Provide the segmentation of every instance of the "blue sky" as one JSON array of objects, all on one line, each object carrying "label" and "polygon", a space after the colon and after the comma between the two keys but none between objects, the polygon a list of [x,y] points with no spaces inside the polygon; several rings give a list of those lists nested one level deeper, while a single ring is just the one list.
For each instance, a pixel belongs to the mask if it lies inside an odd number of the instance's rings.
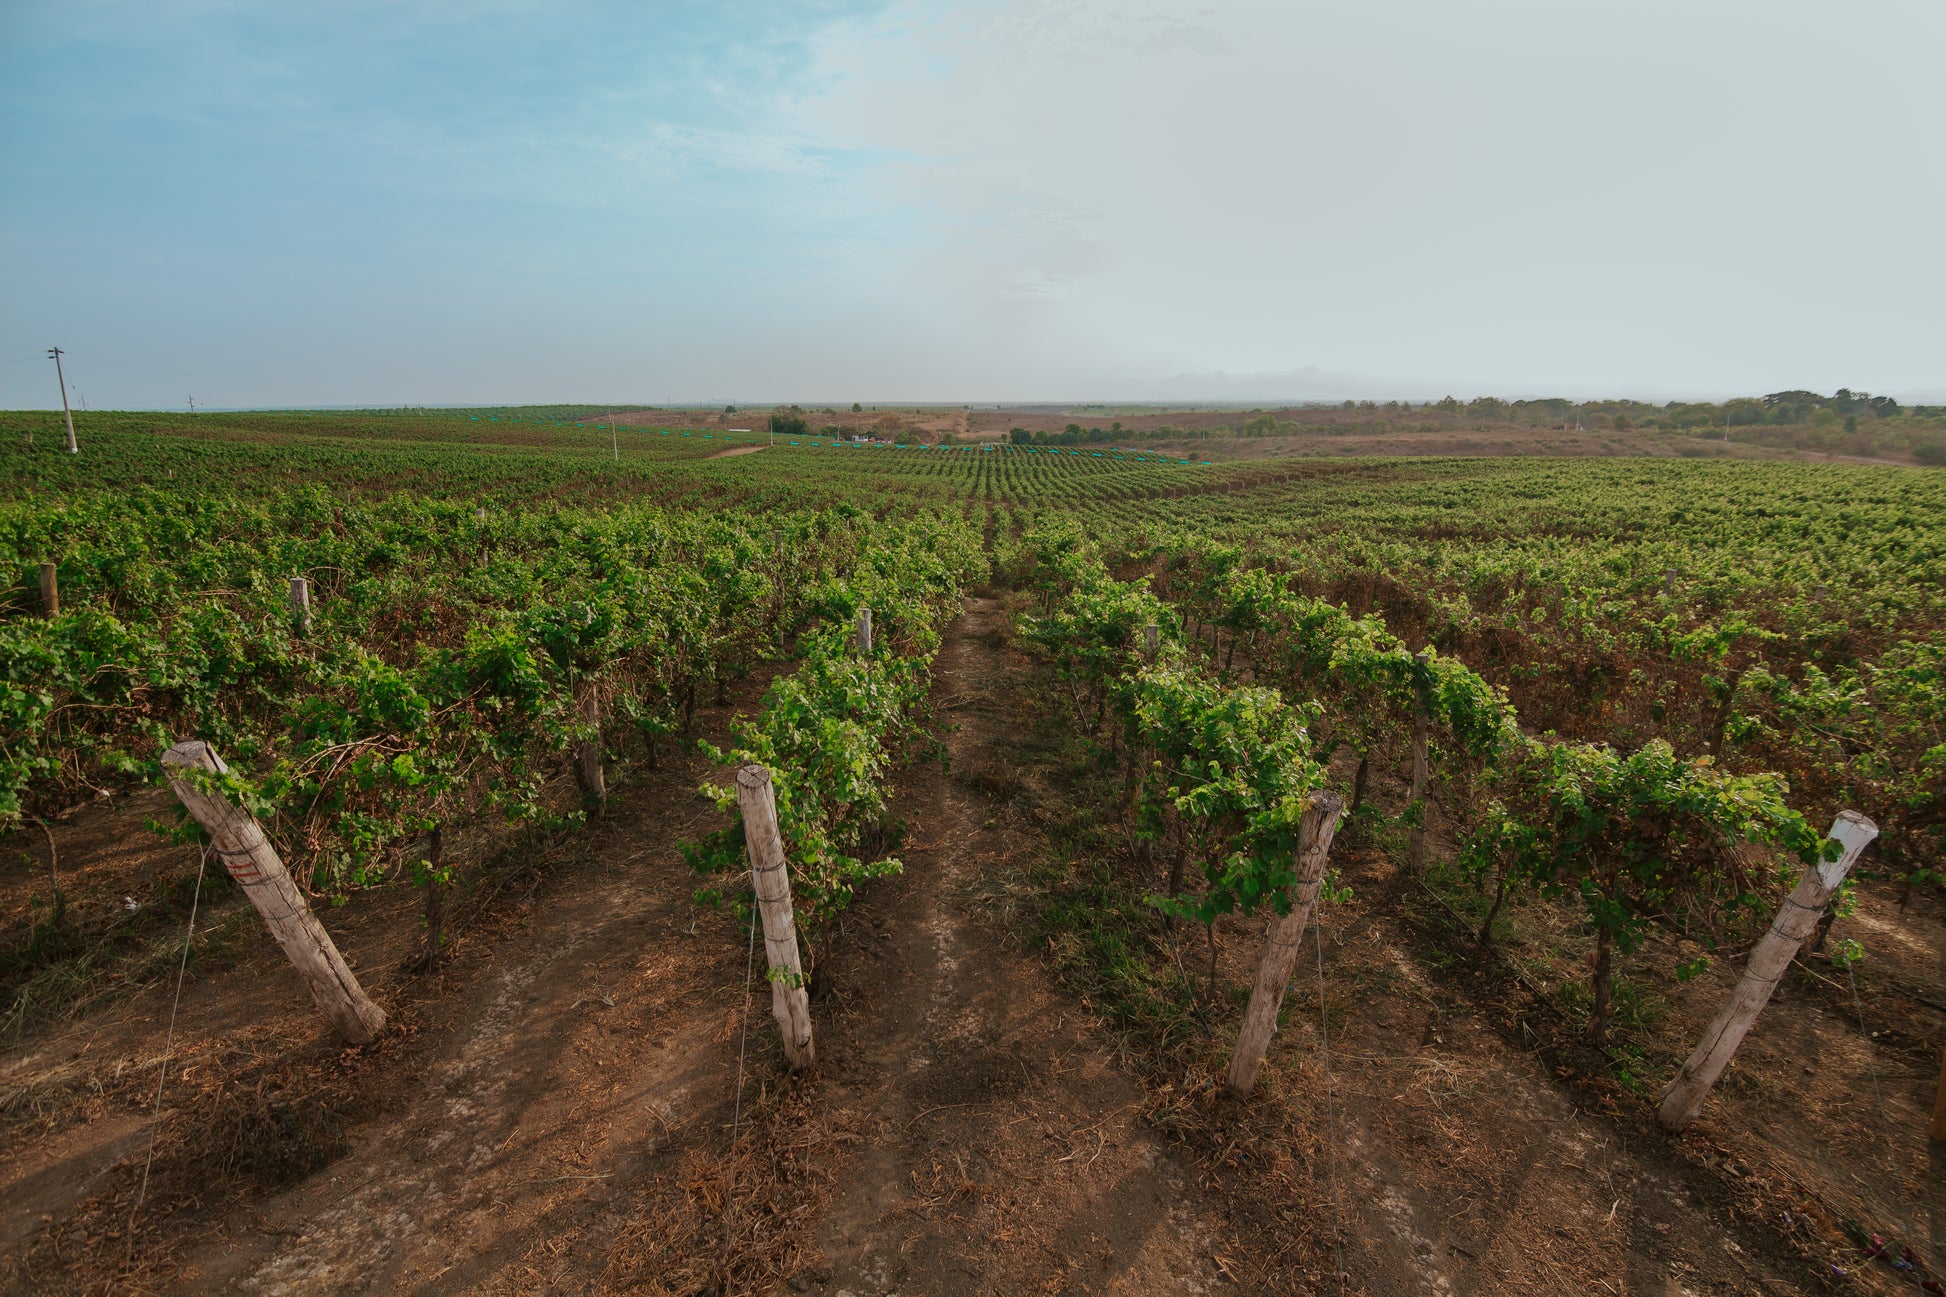
[{"label": "blue sky", "polygon": [[1945,393],[1945,83],[1931,63],[1946,42],[1946,8],[1933,3],[1392,0],[1331,4],[954,3],[622,4],[460,0],[406,5],[0,0],[0,406],[47,406],[55,397],[45,347],[67,348],[73,385],[95,406],[590,400],[989,400],[1531,393],[1667,396],[1837,385],[1910,394]]}]

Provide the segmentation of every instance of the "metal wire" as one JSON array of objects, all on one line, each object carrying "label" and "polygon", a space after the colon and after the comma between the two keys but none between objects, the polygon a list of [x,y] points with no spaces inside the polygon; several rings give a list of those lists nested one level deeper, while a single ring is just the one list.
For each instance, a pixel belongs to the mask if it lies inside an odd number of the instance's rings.
[{"label": "metal wire", "polygon": [[731,1141],[728,1158],[724,1211],[722,1264],[726,1292],[729,1284],[728,1266],[731,1236],[730,1231],[736,1169],[735,1152],[739,1133],[747,1048],[749,1012],[754,972],[754,947],[758,921],[759,908],[753,896],[750,912],[750,928],[746,958],[746,984],[742,1015]]},{"label": "metal wire", "polygon": [[1326,1009],[1323,955],[1324,939],[1321,910],[1315,914],[1315,941],[1317,965],[1321,1048],[1325,1073],[1325,1089],[1329,1138],[1325,1141],[1330,1195],[1334,1206],[1335,1219],[1333,1236],[1339,1292],[1343,1293],[1348,1276],[1345,1268],[1343,1244],[1343,1209],[1337,1183],[1335,1148],[1338,1131]]},{"label": "metal wire", "polygon": [[200,900],[200,890],[210,849],[206,844],[201,852],[189,919],[186,929],[176,988],[169,1018],[164,1050],[153,1107],[151,1136],[137,1198],[131,1210],[128,1228],[129,1233],[127,1258],[132,1261],[135,1240],[134,1227],[140,1209],[145,1199],[159,1134],[159,1118],[164,1088],[173,1047],[173,1037]]},{"label": "metal wire", "polygon": [[1893,1196],[1898,1203],[1906,1235],[1906,1245],[1910,1246],[1918,1242],[1916,1227],[1905,1199],[1902,1177],[1899,1173],[1898,1152],[1892,1141],[1892,1126],[1885,1108],[1876,1060],[1876,1045],[1867,1026],[1856,982],[1855,964],[1847,959],[1846,969],[1860,1031],[1865,1042],[1876,1107],[1880,1117],[1882,1134],[1889,1157]]}]

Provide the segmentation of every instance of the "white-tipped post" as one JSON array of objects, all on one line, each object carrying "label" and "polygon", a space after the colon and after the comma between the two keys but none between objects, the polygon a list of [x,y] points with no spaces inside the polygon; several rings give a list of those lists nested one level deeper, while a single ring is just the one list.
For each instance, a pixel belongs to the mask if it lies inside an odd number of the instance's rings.
[{"label": "white-tipped post", "polygon": [[171,747],[160,759],[169,776],[172,791],[212,839],[212,850],[264,919],[268,929],[307,984],[317,1006],[345,1042],[361,1046],[376,1038],[386,1025],[386,1015],[371,1002],[310,907],[253,815],[188,776],[193,770],[219,775],[228,769],[208,743],[188,739]]},{"label": "white-tipped post", "polygon": [[1809,866],[1750,955],[1743,976],[1733,995],[1702,1035],[1700,1042],[1662,1095],[1657,1114],[1661,1126],[1671,1131],[1682,1131],[1696,1119],[1707,1096],[1736,1053],[1787,968],[1866,846],[1879,835],[1875,822],[1854,810],[1841,811],[1829,835],[1844,848],[1837,859]]}]

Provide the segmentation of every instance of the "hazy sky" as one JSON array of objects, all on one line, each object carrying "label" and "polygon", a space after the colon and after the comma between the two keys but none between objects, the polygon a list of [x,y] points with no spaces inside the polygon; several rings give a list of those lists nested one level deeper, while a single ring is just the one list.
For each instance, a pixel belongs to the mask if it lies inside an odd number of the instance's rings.
[{"label": "hazy sky", "polygon": [[96,407],[458,401],[941,400],[1519,394],[1686,396],[1842,386],[1907,395],[1946,392],[1946,11],[1940,0],[1271,0],[1265,4],[705,2],[0,0],[0,407],[57,401],[46,346],[68,349],[71,384]]}]

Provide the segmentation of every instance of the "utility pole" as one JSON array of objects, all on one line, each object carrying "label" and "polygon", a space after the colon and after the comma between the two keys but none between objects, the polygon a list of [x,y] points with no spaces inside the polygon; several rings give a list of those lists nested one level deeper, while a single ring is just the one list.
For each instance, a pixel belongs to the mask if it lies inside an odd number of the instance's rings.
[{"label": "utility pole", "polygon": [[79,453],[61,363],[62,349],[55,347],[49,349],[48,354],[57,364],[57,379],[61,386],[67,441],[67,449],[70,454]]},{"label": "utility pole", "polygon": [[189,412],[192,416],[195,412],[195,408],[193,394],[188,396],[188,404]]}]

